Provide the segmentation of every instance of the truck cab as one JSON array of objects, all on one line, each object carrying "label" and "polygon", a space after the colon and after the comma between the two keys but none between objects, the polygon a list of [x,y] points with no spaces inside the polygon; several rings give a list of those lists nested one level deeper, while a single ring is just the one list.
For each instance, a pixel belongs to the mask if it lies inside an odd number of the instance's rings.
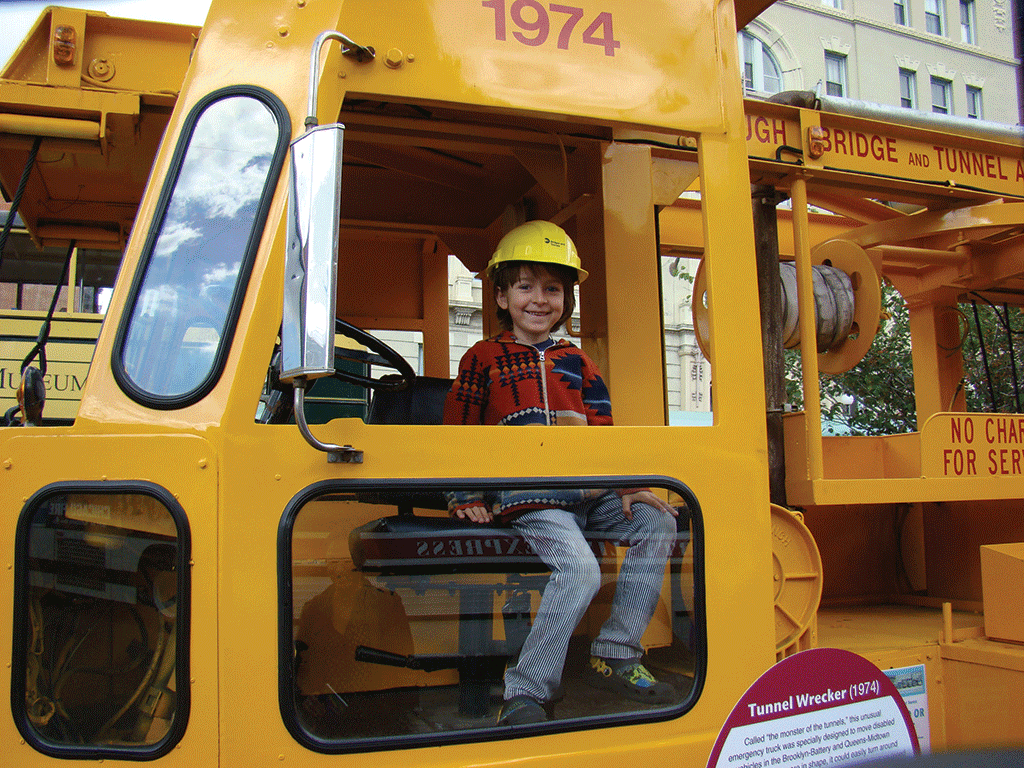
[{"label": "truck cab", "polygon": [[[964,277],[932,269],[933,264],[991,265],[983,291],[1010,289],[1020,271],[1020,201],[1011,184],[979,190],[836,164],[838,130],[903,157],[904,141],[947,142],[951,139],[794,104],[743,103],[735,34],[759,10],[755,4],[703,1],[575,7],[524,0],[401,2],[298,0],[257,15],[239,0],[215,0],[201,30],[147,28],[67,9],[49,9],[5,73],[91,93],[71,116],[33,95],[17,108],[41,119],[20,129],[42,136],[28,165],[32,185],[54,168],[73,176],[75,150],[114,158],[153,139],[155,115],[165,120],[137,209],[118,228],[68,216],[69,231],[54,231],[28,195],[28,227],[70,247],[98,229],[126,234],[120,270],[73,423],[0,429],[1,498],[12,519],[3,537],[12,575],[0,589],[15,618],[8,631],[12,715],[2,727],[7,750],[25,765],[103,759],[197,765],[369,763],[411,759],[450,765],[638,760],[650,765],[702,763],[741,694],[778,660],[821,643],[821,598],[873,607],[834,618],[852,633],[833,640],[882,667],[922,663],[931,682],[965,674],[964,699],[931,698],[933,746],[971,745],[969,701],[985,685],[1004,693],[1020,675],[1019,647],[964,650],[964,638],[992,644],[962,604],[946,609],[958,560],[937,531],[952,508],[960,528],[993,532],[966,519],[981,499],[1009,543],[1023,535],[1008,513],[1020,495],[1014,478],[937,478],[930,441],[976,417],[946,415],[956,371],[940,359],[940,303],[960,294]],[[606,583],[570,642],[561,694],[547,722],[517,729],[495,724],[503,668],[518,652],[548,576],[542,563],[509,528],[452,522],[446,492],[569,489],[589,492],[649,487],[680,512],[657,612],[643,640],[651,668],[678,692],[673,702],[652,705],[612,700],[585,685],[586,648],[608,613],[622,542],[592,539]],[[588,273],[568,335],[596,362],[611,394],[614,426],[590,429],[443,425],[439,414],[451,380],[449,261],[479,275],[505,232],[534,218],[558,223],[573,237]],[[941,381],[920,386],[920,435],[823,439],[817,374],[857,363],[878,329],[881,277],[932,282],[914,294],[916,382]],[[713,380],[711,415],[701,425],[671,425],[663,296],[678,289],[673,261],[696,258],[693,322]],[[793,264],[805,409],[784,418],[769,381],[783,341],[766,333],[778,313],[780,260]],[[813,277],[825,265],[842,273],[855,310],[822,351]],[[792,238],[773,229],[765,252],[750,183],[792,197]],[[927,585],[890,586],[906,560],[894,541],[906,529],[913,554],[928,553]],[[990,137],[979,162],[1020,174],[1020,146]],[[152,63],[172,84],[149,90],[118,79],[143,62],[153,39]],[[1019,709],[1008,697],[987,744],[1020,742]],[[498,332],[487,279],[482,289],[483,336]],[[393,332],[411,335],[420,349],[413,365],[395,349]],[[981,679],[956,664],[974,652],[989,660]],[[871,201],[875,195],[926,211],[915,218]],[[843,214],[826,222],[807,213],[813,203]],[[870,635],[887,614],[895,637]],[[750,120],[777,126],[761,141]],[[864,539],[885,529],[884,547]]]}]

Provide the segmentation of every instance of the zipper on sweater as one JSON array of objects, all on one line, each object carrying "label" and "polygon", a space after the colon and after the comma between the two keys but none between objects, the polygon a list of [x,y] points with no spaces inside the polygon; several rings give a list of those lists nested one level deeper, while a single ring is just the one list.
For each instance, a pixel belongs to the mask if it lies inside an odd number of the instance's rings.
[{"label": "zipper on sweater", "polygon": [[542,388],[543,403],[544,407],[546,425],[550,426],[551,422],[550,411],[548,399],[548,390],[546,380],[545,350],[537,350],[539,355],[539,366]]}]

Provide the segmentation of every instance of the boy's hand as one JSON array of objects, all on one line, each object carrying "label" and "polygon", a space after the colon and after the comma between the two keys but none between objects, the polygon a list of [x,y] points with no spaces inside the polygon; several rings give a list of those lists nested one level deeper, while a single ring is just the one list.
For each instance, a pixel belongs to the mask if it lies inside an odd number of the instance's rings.
[{"label": "boy's hand", "polygon": [[493,519],[493,515],[489,509],[482,505],[476,505],[459,509],[455,512],[455,516],[461,519],[468,519],[473,522],[478,523],[490,523]]},{"label": "boy's hand", "polygon": [[648,490],[642,490],[626,494],[621,497],[624,516],[628,520],[632,520],[633,514],[631,508],[631,504],[637,502],[645,503],[661,511],[674,517],[678,517],[678,511],[652,492]]}]

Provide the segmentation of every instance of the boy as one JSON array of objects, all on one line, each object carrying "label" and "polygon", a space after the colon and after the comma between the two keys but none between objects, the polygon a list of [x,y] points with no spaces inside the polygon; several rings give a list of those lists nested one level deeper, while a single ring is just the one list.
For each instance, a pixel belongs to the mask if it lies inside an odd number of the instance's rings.
[{"label": "boy", "polygon": [[[545,708],[558,691],[570,637],[602,583],[599,565],[582,532],[599,531],[630,547],[621,567],[611,614],[591,646],[591,683],[644,703],[665,703],[674,699],[674,689],[656,680],[639,661],[643,652],[640,641],[658,603],[666,560],[675,540],[677,511],[647,489],[595,490],[507,490],[485,500],[482,494],[449,493],[450,514],[479,523],[490,523],[495,516],[516,529],[552,571],[534,622],[515,665],[506,669],[504,704],[498,717],[498,725],[519,725],[547,720]],[[575,305],[573,286],[587,277],[572,241],[560,227],[545,221],[531,221],[507,233],[487,266],[504,333],[476,344],[462,357],[458,376],[445,402],[444,422],[450,424],[553,425],[611,425],[612,419],[608,392],[593,361],[567,340],[555,341],[549,336],[571,316]]]}]

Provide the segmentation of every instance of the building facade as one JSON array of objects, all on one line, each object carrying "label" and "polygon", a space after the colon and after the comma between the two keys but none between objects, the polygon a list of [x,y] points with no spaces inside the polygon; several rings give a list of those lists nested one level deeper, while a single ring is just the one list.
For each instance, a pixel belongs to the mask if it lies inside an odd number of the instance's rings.
[{"label": "building facade", "polygon": [[805,90],[920,111],[955,115],[1012,125],[1021,123],[1019,37],[1013,0],[779,0],[739,34],[746,66],[745,87],[749,95],[766,96],[781,90]]}]

